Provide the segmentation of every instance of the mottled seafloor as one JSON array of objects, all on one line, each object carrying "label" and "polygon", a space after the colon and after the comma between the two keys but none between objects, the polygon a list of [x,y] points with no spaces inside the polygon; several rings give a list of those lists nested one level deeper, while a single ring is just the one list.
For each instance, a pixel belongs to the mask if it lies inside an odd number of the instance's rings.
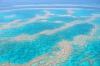
[{"label": "mottled seafloor", "polygon": [[68,8],[64,9],[26,9],[16,10],[0,11],[0,66],[100,66],[100,10],[92,9],[87,9],[71,8]]}]

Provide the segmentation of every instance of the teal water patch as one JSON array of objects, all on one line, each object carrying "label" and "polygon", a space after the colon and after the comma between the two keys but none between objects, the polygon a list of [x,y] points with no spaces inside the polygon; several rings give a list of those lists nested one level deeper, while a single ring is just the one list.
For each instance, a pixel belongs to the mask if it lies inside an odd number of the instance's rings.
[{"label": "teal water patch", "polygon": [[61,24],[57,23],[43,22],[39,22],[37,23],[33,23],[27,24],[23,26],[14,28],[10,28],[2,30],[0,30],[0,37],[11,37],[16,36],[22,34],[35,34],[40,32],[44,30],[51,30],[55,29],[64,25],[63,23],[59,23]]},{"label": "teal water patch", "polygon": [[[94,35],[96,39],[97,38],[100,39],[100,29],[97,29]],[[99,25],[98,27],[100,27]]]},{"label": "teal water patch", "polygon": [[[82,49],[78,49],[79,47],[77,46],[72,47],[73,50],[72,50],[72,53],[71,56],[69,56],[68,60],[62,64],[62,66],[73,66],[74,65],[74,66],[90,66],[89,61],[87,60],[86,61],[80,62],[82,60],[86,58],[90,59],[90,60],[95,60],[95,62],[91,64],[96,66],[96,65],[99,66],[100,65],[100,62],[99,61],[100,61],[99,57],[100,58],[100,40],[94,40],[94,41],[88,43],[88,44],[86,44],[86,46],[83,47]],[[99,60],[99,61],[98,60]]]},{"label": "teal water patch", "polygon": [[54,55],[50,55],[49,58],[51,59],[55,57]]},{"label": "teal water patch", "polygon": [[[42,16],[42,15],[46,14],[41,10],[37,10],[39,9],[35,10],[17,10],[4,12],[0,12],[0,22],[7,23],[7,22],[11,22],[15,20],[22,19],[27,19],[35,17],[37,14]],[[10,17],[11,15],[15,15],[15,16],[10,18],[9,15]],[[5,18],[3,17],[8,16],[9,18]]]},{"label": "teal water patch", "polygon": [[77,24],[73,26],[68,28],[69,29],[64,29],[54,34],[57,36],[61,36],[63,39],[69,40],[73,40],[73,37],[80,35],[88,35],[88,34],[94,26],[92,24],[85,23],[81,24]]},{"label": "teal water patch", "polygon": [[77,20],[81,20],[78,22],[85,22],[83,21],[89,19],[86,17],[77,17],[76,15]]},{"label": "teal water patch", "polygon": [[59,14],[63,15],[67,14],[67,10],[60,10],[62,9],[58,10],[54,9],[56,10],[49,10],[48,8],[48,11],[52,14],[58,15]]},{"label": "teal water patch", "polygon": [[[90,53],[88,57],[91,59],[95,60],[99,58],[100,58],[100,46],[99,48],[100,44],[100,40],[96,40],[96,41],[91,42],[87,44],[85,48],[85,53],[87,51],[90,52]],[[88,54],[86,53],[83,54]]]},{"label": "teal water patch", "polygon": [[90,65],[89,61],[85,61],[81,63],[80,62],[80,66],[90,66]]},{"label": "teal water patch", "polygon": [[97,18],[91,22],[93,23],[100,26],[100,17]]},{"label": "teal water patch", "polygon": [[82,10],[73,10],[73,14],[72,15],[77,17],[84,16],[92,16],[90,15],[95,14],[100,13],[99,11],[95,10],[86,10],[80,9]]},{"label": "teal water patch", "polygon": [[75,20],[76,20],[76,19],[70,16],[49,16],[51,17],[47,18],[47,20],[53,22],[57,21],[61,21],[65,23],[69,23]]},{"label": "teal water patch", "polygon": [[[14,42],[10,42],[6,43],[1,46],[0,47],[0,53],[1,51],[0,56],[0,62],[3,62],[1,63],[9,61],[10,63],[15,64],[21,64],[26,63],[33,59],[34,58],[39,56],[44,55],[47,53],[51,53],[52,51],[52,47],[58,45],[56,44],[59,40],[60,42],[60,39],[54,36],[49,35],[51,36],[41,35],[35,40],[31,41],[26,41]],[[5,48],[6,49],[3,48],[4,46]]]},{"label": "teal water patch", "polygon": [[96,60],[98,61],[93,62],[92,66],[100,66],[100,60]]},{"label": "teal water patch", "polygon": [[35,63],[33,64],[31,65],[33,66],[37,66],[39,64]]},{"label": "teal water patch", "polygon": [[40,64],[44,64],[46,61],[47,60],[42,60],[41,59]]},{"label": "teal water patch", "polygon": [[99,17],[94,20],[90,22],[94,24],[97,26],[97,30],[95,31],[94,35],[96,38],[100,38],[100,27],[99,29],[100,25],[100,17]]},{"label": "teal water patch", "polygon": [[99,17],[94,20],[90,22],[94,24],[97,26],[97,30],[95,31],[94,35],[96,38],[100,38],[100,27],[99,29],[100,25],[100,17]]}]

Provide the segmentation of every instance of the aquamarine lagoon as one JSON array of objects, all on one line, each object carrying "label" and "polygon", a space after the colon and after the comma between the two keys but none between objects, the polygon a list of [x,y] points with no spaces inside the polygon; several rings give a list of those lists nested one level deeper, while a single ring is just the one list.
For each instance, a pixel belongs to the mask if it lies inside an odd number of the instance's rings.
[{"label": "aquamarine lagoon", "polygon": [[100,10],[96,9],[89,9],[75,8],[55,9],[31,9],[26,8],[28,9],[22,9],[8,10],[0,11],[0,66],[100,66]]}]

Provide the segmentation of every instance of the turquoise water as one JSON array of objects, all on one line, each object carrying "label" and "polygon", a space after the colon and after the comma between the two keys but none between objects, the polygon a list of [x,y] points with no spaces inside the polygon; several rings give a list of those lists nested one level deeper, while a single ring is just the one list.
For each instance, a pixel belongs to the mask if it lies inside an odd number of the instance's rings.
[{"label": "turquoise water", "polygon": [[[0,62],[5,62],[9,60],[10,63],[15,63],[15,64],[28,62],[29,61],[33,58],[38,56],[46,54],[48,52],[52,52],[52,49],[50,49],[54,46],[56,46],[56,44],[59,40],[60,39],[55,37],[42,35],[40,36],[35,40],[28,42],[28,41],[14,42],[6,44],[6,42],[4,45],[0,47],[1,48],[0,52],[1,51],[5,53],[1,53],[0,56]],[[5,45],[6,47],[7,45],[6,50],[5,49],[4,51]],[[3,46],[4,48],[2,48]]]},{"label": "turquoise water", "polygon": [[[22,34],[31,34],[29,35],[34,34],[35,34],[40,32],[44,30],[50,30],[58,28],[64,25],[63,23],[61,24],[57,23],[59,24],[53,23],[48,22],[50,23],[43,23],[39,22],[37,23],[33,23],[27,24],[23,26],[15,28],[10,28],[2,30],[0,30],[1,32],[1,36],[0,37],[9,37],[16,36]],[[47,25],[49,26],[46,26]],[[10,33],[7,33],[8,32]]]},{"label": "turquoise water", "polygon": [[[15,11],[2,12],[0,12],[0,22],[10,22],[14,20],[23,19],[25,19],[34,18],[36,14],[43,15],[44,15],[44,11],[38,10],[13,10]],[[11,15],[15,15],[15,17],[9,18],[4,18],[4,16],[10,16]]]},{"label": "turquoise water", "polygon": [[[5,54],[1,54],[0,56],[1,58],[2,60],[0,61],[5,62],[8,60],[9,60],[9,62],[17,64],[20,63],[24,63],[29,61],[33,58],[38,56],[46,54],[48,52],[52,52],[52,49],[50,49],[58,43],[56,42],[58,42],[63,39],[70,40],[72,40],[74,36],[76,36],[81,34],[85,35],[83,34],[88,34],[88,31],[89,33],[92,27],[93,29],[93,25],[87,24],[89,23],[86,23],[82,24],[78,24],[69,28],[70,29],[66,29],[61,31],[49,36],[43,35],[39,36],[38,38],[33,41],[27,42],[29,41],[14,42],[6,44],[9,45],[6,49],[8,50],[3,50],[2,48],[2,52],[5,52]],[[6,58],[2,58],[3,56]],[[28,33],[30,33],[29,31],[31,30],[29,30]],[[8,36],[6,37],[9,37],[10,35]],[[59,38],[61,36],[62,38]],[[19,33],[17,32],[16,32],[15,33]],[[28,52],[28,57],[27,55]],[[18,60],[16,59],[19,58]],[[82,32],[81,30],[82,28]],[[27,31],[26,29],[25,31]],[[17,34],[13,34],[15,35]],[[12,56],[13,54],[13,58]],[[81,28],[78,28],[79,27]],[[74,32],[76,33],[73,33]],[[12,33],[11,35],[12,36]]]},{"label": "turquoise water", "polygon": [[66,23],[72,22],[73,21],[77,19],[69,16],[50,16],[47,20],[52,22],[59,21]]},{"label": "turquoise water", "polygon": [[78,10],[74,10],[74,13],[72,15],[79,17],[82,16],[90,16],[94,14],[99,14],[99,11],[93,10],[87,10],[82,9]]},{"label": "turquoise water", "polygon": [[[100,21],[99,17],[97,17],[89,23],[84,20],[92,19],[89,17],[94,17],[93,14],[95,15],[96,14],[100,15],[100,12],[96,10],[91,10],[85,9],[79,10],[81,9],[75,10],[73,9],[71,12],[70,16],[68,11],[67,13],[67,9],[58,9],[60,10],[46,9],[47,12],[51,13],[48,16],[48,17],[35,20],[36,21],[28,22],[28,19],[32,19],[33,18],[37,15],[40,15],[41,17],[48,14],[44,13],[45,10],[40,9],[32,9],[30,10],[16,10],[12,11],[0,12],[0,59],[0,63],[4,63],[8,62],[11,64],[28,64],[28,62],[35,58],[37,58],[41,56],[45,56],[47,53],[50,54],[56,53],[63,49],[58,46],[58,42],[62,41],[63,39],[67,41],[73,41],[73,38],[78,36],[80,35],[91,36],[90,33],[94,26],[97,26],[98,29],[94,32],[93,37],[95,37],[95,38],[91,40],[91,38],[88,40],[87,40],[85,45],[80,48],[80,44],[78,45],[76,45],[72,44],[71,47],[72,50],[70,55],[68,59],[66,59],[67,61],[62,62],[59,64],[55,63],[55,65],[62,66],[90,66],[90,60],[96,60],[91,64],[94,66],[100,66],[100,40],[99,36],[100,30],[99,25],[100,27],[99,21]],[[39,34],[35,39],[29,40],[23,40],[24,38],[23,36],[19,38],[23,38],[22,40],[18,41],[13,41],[14,38],[21,35],[27,35],[30,37],[34,36],[34,35],[39,33],[46,30],[47,30],[51,32],[51,34],[50,35],[46,35],[46,33],[42,34]],[[70,24],[76,20],[78,20],[77,23],[81,23],[80,24],[76,24],[76,23],[72,26],[69,25],[68,29],[67,26],[62,29],[62,27],[66,24]],[[55,55],[52,55],[48,56],[48,59],[54,59],[55,57]],[[47,60],[43,59],[40,62],[40,64],[44,64],[46,61]],[[19,22],[14,24],[12,22],[15,20],[20,20]],[[37,61],[36,63],[31,66],[38,66]],[[81,60],[85,60],[83,59],[88,58],[89,60],[87,60],[81,62]],[[18,26],[16,25],[18,24],[22,24],[24,25]],[[10,17],[10,16],[12,15],[16,15],[12,17]],[[7,27],[6,29],[4,26],[4,25]],[[9,27],[8,24],[11,24]],[[2,27],[5,29],[1,29]],[[50,66],[50,62],[49,65],[47,66]],[[85,16],[87,17],[82,17]],[[12,27],[15,26],[17,27]],[[48,31],[47,34],[49,33]],[[5,38],[7,39],[2,39]],[[9,17],[6,17],[7,16]],[[56,22],[57,21],[59,22]],[[77,44],[77,41],[76,42]]]},{"label": "turquoise water", "polygon": [[[90,66],[90,65],[89,60],[90,60],[96,60],[92,63],[93,65],[94,66],[99,66],[100,64],[100,63],[97,62],[100,61],[99,59],[100,57],[100,40],[96,40],[91,42],[88,43],[88,45],[87,43],[85,47],[79,50],[76,49],[80,47],[76,46],[71,47],[73,48],[73,49],[72,53],[68,60],[68,61],[65,62],[61,65],[63,66],[67,66],[65,65],[70,66],[74,66],[72,65],[77,66],[79,66],[77,65],[82,66]],[[79,61],[86,59],[84,58],[88,58],[89,59],[82,62]],[[96,65],[96,63],[97,63],[97,64]]]},{"label": "turquoise water", "polygon": [[63,15],[64,15],[68,12],[67,11],[63,10],[60,9],[59,11],[55,9],[51,10],[49,9],[48,11],[53,14],[58,15],[58,14]]},{"label": "turquoise water", "polygon": [[95,24],[100,25],[100,17],[97,18],[93,21],[91,21]]},{"label": "turquoise water", "polygon": [[58,32],[54,35],[59,36],[60,36],[64,39],[69,40],[73,40],[73,37],[80,35],[87,35],[94,26],[90,24],[86,23],[82,23],[84,24],[78,24],[71,27],[67,29],[62,30],[59,32]]}]

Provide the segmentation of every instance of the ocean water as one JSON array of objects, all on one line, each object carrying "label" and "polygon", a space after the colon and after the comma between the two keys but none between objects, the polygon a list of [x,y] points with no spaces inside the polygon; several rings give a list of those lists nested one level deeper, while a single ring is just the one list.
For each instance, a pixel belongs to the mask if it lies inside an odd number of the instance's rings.
[{"label": "ocean water", "polygon": [[[100,52],[100,46],[99,48],[100,44],[100,40],[95,40],[91,42],[90,42],[87,44],[85,44],[87,45],[80,49],[81,48],[80,47],[76,46],[72,46],[73,50],[71,54],[71,55],[67,61],[62,64],[62,66],[67,66],[65,65],[70,66],[74,66],[72,65],[77,66],[88,66],[92,65],[95,66],[99,66],[100,65],[99,61],[100,63],[99,57],[100,59],[100,54],[99,56]],[[77,50],[78,48],[79,48],[79,50]],[[92,60],[92,64],[91,62]]]},{"label": "ocean water", "polygon": [[[1,36],[0,37],[8,37],[17,36],[21,34],[31,34],[29,35],[34,34],[35,34],[40,32],[44,30],[50,30],[54,29],[59,28],[59,27],[65,25],[63,23],[61,24],[57,23],[59,24],[54,23],[50,23],[49,21],[49,23],[45,23],[44,21],[44,23],[38,22],[35,23],[27,24],[23,26],[15,28],[9,28],[2,30],[0,30],[1,32]],[[47,25],[49,26],[46,26]],[[10,33],[7,33],[8,32]]]},{"label": "ocean water", "polygon": [[[36,14],[39,14],[39,15],[44,15],[44,12],[40,10],[14,10],[14,11],[8,11],[8,12],[0,12],[0,22],[10,22],[15,20],[19,20],[19,19],[29,19],[29,18],[33,18]],[[12,16],[12,18],[10,17],[9,16]],[[8,18],[7,17],[8,16]],[[13,16],[12,15],[13,15]]]},{"label": "ocean water", "polygon": [[94,14],[99,14],[99,10],[98,12],[95,10],[87,10],[81,9],[79,10],[74,10],[75,13],[71,14],[77,16],[77,17],[84,16],[90,16]]},{"label": "ocean water", "polygon": [[[2,52],[4,52],[0,54],[0,62],[5,62],[9,60],[9,62],[15,64],[13,63],[17,64],[21,64],[25,63],[29,61],[33,58],[41,55],[45,55],[48,51],[49,53],[52,52],[52,47],[55,46],[56,46],[56,42],[60,41],[59,40],[59,38],[57,38],[50,36],[40,35],[42,36],[40,36],[36,39],[32,41],[28,42],[30,41],[25,41],[15,42],[11,42],[10,44],[10,42],[7,44],[5,44],[0,47]],[[7,47],[6,48],[5,47],[6,45]],[[7,50],[4,50],[4,47],[5,49]]]},{"label": "ocean water", "polygon": [[96,18],[93,22],[92,20],[93,23],[98,25],[99,27],[100,23],[100,17]]},{"label": "ocean water", "polygon": [[61,36],[62,38],[70,41],[71,40],[73,40],[73,37],[80,35],[88,35],[91,30],[94,26],[90,24],[86,23],[82,23],[84,24],[77,24],[73,26],[68,28],[68,29],[61,30],[61,31],[56,33],[55,35],[57,36]]},{"label": "ocean water", "polygon": [[47,10],[51,13],[57,15],[60,13],[60,15],[64,15],[68,12],[67,11],[63,10],[60,9],[59,11],[55,9],[51,10]]},{"label": "ocean water", "polygon": [[73,21],[77,19],[69,16],[64,16],[62,15],[56,16],[56,13],[55,16],[51,16],[47,19],[50,23],[50,21],[53,22],[57,22],[58,21],[60,23],[68,23]]},{"label": "ocean water", "polygon": [[[3,66],[3,64],[7,65],[8,64],[11,66],[17,65],[20,66],[91,66],[89,65],[96,66],[100,66],[100,27],[99,21],[100,23],[100,11],[95,9],[96,10],[88,9],[77,9],[69,8],[67,9],[26,9],[20,10],[4,11],[0,12],[0,65]],[[81,41],[80,42],[81,39],[85,39]],[[79,42],[78,44],[76,43]]]}]

